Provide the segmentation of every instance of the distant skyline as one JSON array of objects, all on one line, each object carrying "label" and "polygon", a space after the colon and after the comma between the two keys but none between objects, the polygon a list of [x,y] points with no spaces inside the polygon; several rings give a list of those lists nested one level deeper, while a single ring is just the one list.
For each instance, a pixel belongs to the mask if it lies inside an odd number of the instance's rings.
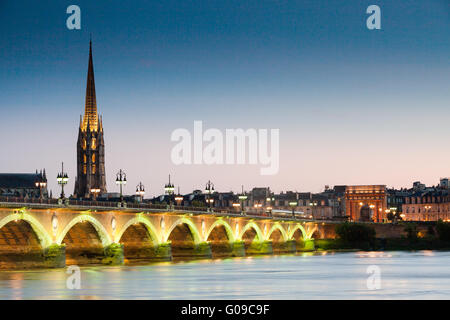
[{"label": "distant skyline", "polygon": [[[269,186],[276,192],[289,190],[320,192],[325,185],[384,184],[390,187],[410,187],[417,179],[428,185],[436,185],[441,177],[450,176],[450,150],[446,144],[450,135],[450,7],[447,0],[421,1],[369,1],[333,2],[321,0],[280,2],[262,1],[135,1],[125,4],[119,1],[7,1],[0,2],[0,86],[1,90],[0,147],[0,172],[31,172],[45,167],[54,197],[60,193],[55,179],[63,160],[70,179],[65,193],[72,194],[76,172],[76,142],[80,116],[84,111],[84,105],[90,33],[92,37],[98,111],[103,117],[106,151],[106,175],[108,192],[116,192],[115,173],[124,169],[129,180],[124,193],[132,194],[137,184],[142,181],[149,197],[161,194],[170,174],[175,185],[184,193],[203,188],[208,180],[213,181],[217,190],[239,192],[242,184],[246,189]],[[172,131],[178,128],[193,130],[194,120],[202,120],[206,128],[280,129],[280,170],[276,176],[260,176],[260,165],[172,165],[170,157]],[[369,31],[366,27],[366,8],[372,4],[380,5],[382,30]],[[71,3],[81,7],[81,30],[67,30],[66,25],[66,9]]]}]

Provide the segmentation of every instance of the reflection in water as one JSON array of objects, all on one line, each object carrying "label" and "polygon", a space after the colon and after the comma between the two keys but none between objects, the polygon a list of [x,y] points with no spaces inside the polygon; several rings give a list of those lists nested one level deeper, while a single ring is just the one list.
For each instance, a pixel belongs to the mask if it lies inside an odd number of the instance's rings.
[{"label": "reflection in water", "polygon": [[[163,262],[146,265],[132,265],[116,267],[92,266],[81,268],[81,290],[70,290],[66,288],[67,275],[63,269],[0,272],[0,299],[7,299],[410,299],[448,299],[450,295],[450,252],[428,251],[416,252],[358,252],[336,253],[332,252],[306,253],[295,255],[233,258],[193,261]],[[377,265],[381,271],[381,290],[367,290],[366,281],[368,276],[366,272],[369,265]]]}]

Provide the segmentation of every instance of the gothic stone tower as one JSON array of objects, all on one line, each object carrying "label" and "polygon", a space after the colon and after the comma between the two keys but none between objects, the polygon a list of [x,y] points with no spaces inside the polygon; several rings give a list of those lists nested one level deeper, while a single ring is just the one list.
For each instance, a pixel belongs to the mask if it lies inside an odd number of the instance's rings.
[{"label": "gothic stone tower", "polygon": [[95,86],[92,53],[92,43],[90,42],[86,93],[85,106],[85,113],[83,118],[80,117],[80,122],[77,145],[77,177],[75,183],[74,197],[79,198],[92,198],[93,193],[98,194],[102,194],[107,192],[106,187],[105,171],[104,138],[102,119],[97,112]]}]

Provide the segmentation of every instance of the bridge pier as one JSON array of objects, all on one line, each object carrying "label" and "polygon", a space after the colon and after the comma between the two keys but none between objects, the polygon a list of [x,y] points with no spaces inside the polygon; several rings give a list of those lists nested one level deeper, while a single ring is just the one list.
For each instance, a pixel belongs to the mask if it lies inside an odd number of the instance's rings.
[{"label": "bridge pier", "polygon": [[268,240],[264,240],[266,241],[253,241],[246,251],[247,256],[248,255],[260,255],[273,254],[273,252],[272,241]]},{"label": "bridge pier", "polygon": [[210,244],[206,242],[202,242],[195,245],[194,254],[194,258],[211,258],[212,256],[212,252]]},{"label": "bridge pier", "polygon": [[169,243],[162,243],[155,248],[155,260],[162,261],[168,261],[172,260],[172,251],[171,244]]},{"label": "bridge pier", "polygon": [[105,247],[104,251],[106,256],[102,259],[102,263],[108,265],[122,265],[124,262],[124,252],[123,245],[115,243],[114,243],[110,245],[106,247]]},{"label": "bridge pier", "polygon": [[231,242],[232,251],[231,255],[234,257],[244,257],[245,255],[245,246],[244,241],[236,241],[232,243]]},{"label": "bridge pier", "polygon": [[48,247],[44,249],[44,264],[46,268],[62,268],[66,266],[66,264],[65,245],[63,245],[53,244]]},{"label": "bridge pier", "polygon": [[302,251],[300,252],[309,251],[313,251],[315,250],[315,246],[314,241],[313,239],[306,239],[308,240],[303,240],[303,246],[301,248],[297,248],[297,251]]},{"label": "bridge pier", "polygon": [[288,241],[280,243],[279,244],[275,250],[275,248],[272,243],[274,253],[279,254],[284,254],[295,253],[297,250],[296,245],[296,241],[294,240],[288,240]]}]

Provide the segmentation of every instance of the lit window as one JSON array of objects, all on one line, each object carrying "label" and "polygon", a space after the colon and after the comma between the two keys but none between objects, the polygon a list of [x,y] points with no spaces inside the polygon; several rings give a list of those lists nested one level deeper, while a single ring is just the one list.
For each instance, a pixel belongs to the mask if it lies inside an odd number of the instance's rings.
[{"label": "lit window", "polygon": [[92,168],[92,174],[95,174],[96,172],[96,165],[93,165]]},{"label": "lit window", "polygon": [[92,156],[92,163],[95,163],[96,159],[96,155],[94,153]]},{"label": "lit window", "polygon": [[91,147],[94,151],[96,148],[96,138],[92,138],[92,142]]}]

